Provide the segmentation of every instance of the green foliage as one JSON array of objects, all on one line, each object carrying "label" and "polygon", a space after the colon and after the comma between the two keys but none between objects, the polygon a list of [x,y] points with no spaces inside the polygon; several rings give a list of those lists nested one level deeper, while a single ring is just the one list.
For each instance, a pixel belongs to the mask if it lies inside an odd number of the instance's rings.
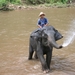
[{"label": "green foliage", "polygon": [[17,4],[21,4],[21,0],[0,0],[0,7],[8,5],[10,3]]},{"label": "green foliage", "polygon": [[21,0],[8,0],[11,2],[9,3],[16,4],[21,4]]},{"label": "green foliage", "polygon": [[62,3],[67,3],[69,1],[67,0],[61,0]]},{"label": "green foliage", "polygon": [[26,4],[30,4],[34,5],[39,4],[45,4],[45,3],[49,4],[60,3],[61,5],[61,3],[65,4],[70,1],[74,1],[72,0],[0,0],[0,7],[3,6],[10,4],[8,3],[17,4],[21,4],[23,2]]},{"label": "green foliage", "polygon": [[46,3],[51,4],[59,2],[59,3],[63,3],[64,4],[68,2],[68,0],[22,0],[26,2],[26,4],[42,4]]},{"label": "green foliage", "polygon": [[45,3],[45,0],[25,0],[26,4],[35,4],[33,5],[37,4],[41,4]]},{"label": "green foliage", "polygon": [[5,6],[7,6],[8,2],[7,0],[0,0],[0,7]]}]

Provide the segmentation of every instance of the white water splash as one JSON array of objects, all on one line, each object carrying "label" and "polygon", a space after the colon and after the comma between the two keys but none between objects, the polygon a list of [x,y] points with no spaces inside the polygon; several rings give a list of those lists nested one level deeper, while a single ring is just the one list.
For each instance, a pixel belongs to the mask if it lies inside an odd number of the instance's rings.
[{"label": "white water splash", "polygon": [[69,44],[73,42],[75,37],[75,33],[71,33],[71,35],[67,36],[66,40],[64,41],[63,46],[64,47],[68,46]]},{"label": "white water splash", "polygon": [[72,43],[73,43],[73,42],[75,38],[75,21],[73,21],[71,26],[68,32],[67,33],[66,37],[62,46],[65,47]]}]

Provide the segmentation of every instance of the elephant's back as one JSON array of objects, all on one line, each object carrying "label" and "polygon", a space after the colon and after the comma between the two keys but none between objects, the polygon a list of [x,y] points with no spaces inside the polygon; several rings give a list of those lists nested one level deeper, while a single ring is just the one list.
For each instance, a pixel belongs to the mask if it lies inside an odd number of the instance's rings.
[{"label": "elephant's back", "polygon": [[54,28],[54,27],[50,25],[49,26],[45,26],[44,25],[43,30],[47,29],[45,30],[53,30]]}]

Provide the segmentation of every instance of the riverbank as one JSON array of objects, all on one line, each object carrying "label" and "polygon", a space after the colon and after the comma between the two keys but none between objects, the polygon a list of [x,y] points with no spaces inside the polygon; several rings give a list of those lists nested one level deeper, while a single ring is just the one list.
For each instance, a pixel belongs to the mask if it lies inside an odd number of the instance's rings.
[{"label": "riverbank", "polygon": [[10,6],[10,8],[17,9],[40,9],[53,8],[70,8],[75,7],[75,3],[71,3],[73,4],[46,4],[34,5],[14,5]]},{"label": "riverbank", "polygon": [[56,3],[52,4],[46,4],[34,5],[21,5],[9,4],[8,6],[2,7],[1,6],[0,10],[12,10],[25,9],[40,9],[53,8],[68,8],[66,7],[70,8],[75,7],[75,3],[67,4],[59,4]]}]

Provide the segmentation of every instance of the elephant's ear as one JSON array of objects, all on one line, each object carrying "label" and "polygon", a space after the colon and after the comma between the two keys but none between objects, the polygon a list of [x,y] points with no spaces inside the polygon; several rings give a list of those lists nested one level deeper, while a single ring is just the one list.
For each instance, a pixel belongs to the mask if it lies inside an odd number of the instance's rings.
[{"label": "elephant's ear", "polygon": [[57,30],[54,28],[53,28],[55,32],[55,36],[54,36],[56,41],[62,38],[64,37],[60,34],[62,33],[57,32],[59,31]]}]

